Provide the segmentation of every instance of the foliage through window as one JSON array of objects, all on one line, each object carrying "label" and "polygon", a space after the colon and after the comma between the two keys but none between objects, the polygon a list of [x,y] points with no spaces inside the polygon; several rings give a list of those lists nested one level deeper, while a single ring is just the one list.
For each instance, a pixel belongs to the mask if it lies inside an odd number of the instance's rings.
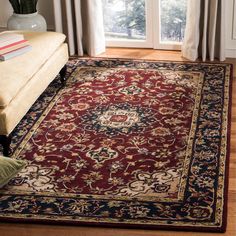
[{"label": "foliage through window", "polygon": [[[104,23],[106,39],[109,40],[145,41],[149,37],[153,37],[154,34],[158,35],[158,39],[160,43],[175,43],[182,42],[186,23],[186,10],[187,0],[103,0]],[[157,20],[159,27],[154,27]],[[148,18],[151,14],[151,25]],[[150,28],[152,33],[147,33]],[[158,9],[151,9],[155,7]],[[158,1],[159,5],[156,4]]]},{"label": "foliage through window", "polygon": [[160,21],[161,35],[161,41],[168,41],[181,42],[183,41],[184,33],[186,22],[186,9],[187,1],[185,0],[160,0],[160,15],[161,23]]},{"label": "foliage through window", "polygon": [[103,0],[104,12],[104,23],[106,35],[107,38],[113,38],[134,39],[145,39],[146,35],[146,28],[145,5],[145,0]]}]

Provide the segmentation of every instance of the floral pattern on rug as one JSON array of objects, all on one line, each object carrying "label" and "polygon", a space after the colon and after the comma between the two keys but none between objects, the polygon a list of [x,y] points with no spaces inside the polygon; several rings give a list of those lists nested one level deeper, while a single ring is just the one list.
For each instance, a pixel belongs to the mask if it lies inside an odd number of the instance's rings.
[{"label": "floral pattern on rug", "polygon": [[108,136],[114,136],[118,134],[128,134],[134,132],[138,134],[143,131],[149,126],[156,120],[155,115],[156,111],[149,108],[145,108],[141,106],[133,106],[127,103],[120,103],[122,104],[110,105],[106,106],[108,107],[103,106],[99,106],[94,109],[81,117],[82,121],[82,125],[84,126],[84,130],[91,131],[89,130],[94,130],[94,133],[104,132]]},{"label": "floral pattern on rug", "polygon": [[220,231],[225,230],[225,187],[227,155],[226,151],[228,126],[227,116],[229,111],[230,85],[230,65],[160,62],[125,60],[80,59],[69,61],[68,79],[66,87],[61,88],[56,80],[34,105],[16,129],[13,147],[14,157],[28,161],[28,166],[1,191],[0,217],[7,219],[22,219],[56,221],[72,223],[97,223],[120,225],[133,225],[145,227],[169,227],[181,229]]}]

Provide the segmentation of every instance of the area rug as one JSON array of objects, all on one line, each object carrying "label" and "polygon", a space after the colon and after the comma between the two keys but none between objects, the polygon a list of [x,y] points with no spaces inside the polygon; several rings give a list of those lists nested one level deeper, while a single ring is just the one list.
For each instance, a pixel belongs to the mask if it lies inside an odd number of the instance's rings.
[{"label": "area rug", "polygon": [[108,59],[76,59],[68,62],[67,85],[62,89],[56,80],[38,100],[14,131],[13,158],[27,160],[28,164],[22,172],[0,191],[0,221],[52,223],[120,227],[129,227],[154,229],[206,231],[224,232],[226,228],[227,193],[231,96],[231,65],[221,64],[167,62]]}]

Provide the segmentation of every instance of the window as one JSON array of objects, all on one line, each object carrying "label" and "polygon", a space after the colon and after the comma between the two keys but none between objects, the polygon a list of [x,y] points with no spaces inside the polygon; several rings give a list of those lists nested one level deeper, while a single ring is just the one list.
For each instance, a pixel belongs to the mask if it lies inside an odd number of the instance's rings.
[{"label": "window", "polygon": [[159,0],[158,12],[159,18],[159,24],[158,31],[159,38],[158,38],[156,47],[162,49],[179,49],[181,45],[183,40],[186,23],[186,18],[187,0]]},{"label": "window", "polygon": [[173,49],[179,49],[183,39],[186,20],[186,4],[187,0],[103,0],[105,35],[106,33],[107,46],[137,47]]},{"label": "window", "polygon": [[106,38],[108,46],[145,47],[152,47],[152,29],[146,26],[150,24],[151,18],[147,11],[152,8],[149,0],[103,0],[104,18],[104,22]]}]

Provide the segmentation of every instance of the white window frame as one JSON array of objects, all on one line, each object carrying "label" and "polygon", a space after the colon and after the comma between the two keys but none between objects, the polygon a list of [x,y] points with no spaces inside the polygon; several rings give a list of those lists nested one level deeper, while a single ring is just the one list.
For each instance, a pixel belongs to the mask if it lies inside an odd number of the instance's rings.
[{"label": "white window frame", "polygon": [[153,48],[156,49],[173,50],[181,50],[182,43],[176,42],[165,42],[161,41],[161,33],[160,35],[161,29],[161,22],[160,5],[160,0],[150,0],[152,1],[153,1],[153,9],[152,7],[153,12],[152,14],[159,17],[153,18],[153,32],[155,32],[154,29],[156,29],[157,34],[153,33],[153,43],[154,41]]},{"label": "white window frame", "polygon": [[[160,13],[160,0],[146,0],[146,17],[147,15],[146,22],[146,40],[121,39],[117,40],[118,39],[112,39],[106,40],[106,46],[109,47],[118,47],[139,48],[151,48],[155,49],[174,50],[181,50],[182,43],[176,42],[162,42],[160,33],[154,33],[156,32],[160,32],[161,28]],[[153,17],[156,16],[158,17]]]}]

